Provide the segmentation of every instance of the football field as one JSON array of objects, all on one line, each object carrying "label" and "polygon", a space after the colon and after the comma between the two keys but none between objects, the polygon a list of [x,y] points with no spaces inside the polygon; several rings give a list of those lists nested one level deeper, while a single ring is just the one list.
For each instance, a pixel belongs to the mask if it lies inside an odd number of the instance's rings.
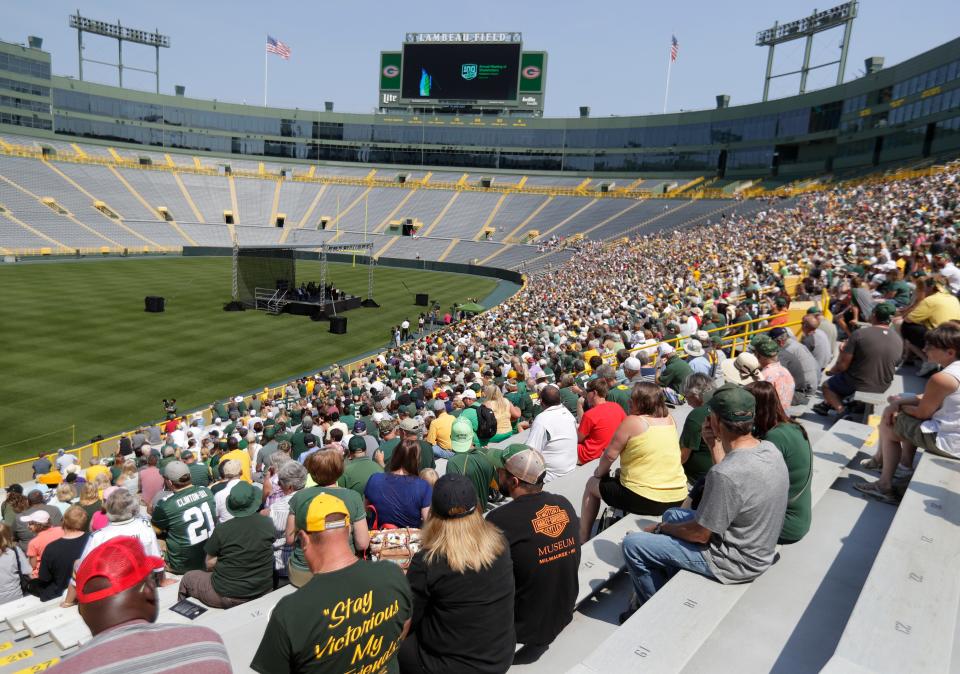
[{"label": "football field", "polygon": [[[475,276],[384,267],[376,267],[374,296],[381,308],[360,308],[347,312],[348,332],[344,335],[329,334],[327,322],[285,314],[273,316],[258,311],[224,312],[221,306],[231,298],[231,258],[125,258],[0,265],[0,374],[0,464],[30,456],[41,450],[85,442],[98,433],[106,437],[163,416],[162,399],[174,397],[181,412],[226,396],[258,388],[387,345],[391,328],[407,318],[415,325],[421,307],[414,306],[412,292],[425,292],[445,310],[453,303],[483,298],[496,287],[497,280]],[[330,263],[328,273],[333,284],[351,294],[367,297],[367,266]],[[320,280],[319,261],[298,261],[298,280]],[[167,301],[165,313],[144,313],[145,295],[163,295]]]}]

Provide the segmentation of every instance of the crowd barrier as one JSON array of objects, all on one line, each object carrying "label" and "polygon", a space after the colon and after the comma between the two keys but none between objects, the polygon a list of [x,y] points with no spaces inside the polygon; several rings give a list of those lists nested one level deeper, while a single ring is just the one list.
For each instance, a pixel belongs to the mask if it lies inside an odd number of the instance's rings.
[{"label": "crowd barrier", "polygon": [[176,255],[181,253],[182,248],[178,246],[153,246],[131,247],[107,246],[73,248],[54,246],[35,248],[4,248],[0,249],[7,251],[6,255],[13,255],[17,257],[40,257],[54,259],[63,259],[87,257],[127,256]]}]

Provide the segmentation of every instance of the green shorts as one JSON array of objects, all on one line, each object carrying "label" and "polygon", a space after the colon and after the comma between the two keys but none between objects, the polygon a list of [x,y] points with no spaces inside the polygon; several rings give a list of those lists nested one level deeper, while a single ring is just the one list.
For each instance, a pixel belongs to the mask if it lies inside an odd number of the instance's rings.
[{"label": "green shorts", "polygon": [[928,433],[921,430],[921,425],[925,422],[902,411],[898,413],[894,422],[894,430],[897,435],[916,447],[939,454],[942,453],[936,447],[936,433]]}]

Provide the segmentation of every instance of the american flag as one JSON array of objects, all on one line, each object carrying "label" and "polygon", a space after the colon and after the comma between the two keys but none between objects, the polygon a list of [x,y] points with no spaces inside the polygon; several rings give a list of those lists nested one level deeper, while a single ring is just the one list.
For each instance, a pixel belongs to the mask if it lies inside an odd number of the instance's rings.
[{"label": "american flag", "polygon": [[673,35],[671,41],[671,48],[670,55],[671,61],[676,61],[677,59],[679,48],[679,44],[675,35]]},{"label": "american flag", "polygon": [[291,49],[282,42],[268,35],[266,45],[266,52],[276,54],[285,60],[289,59],[291,55]]}]

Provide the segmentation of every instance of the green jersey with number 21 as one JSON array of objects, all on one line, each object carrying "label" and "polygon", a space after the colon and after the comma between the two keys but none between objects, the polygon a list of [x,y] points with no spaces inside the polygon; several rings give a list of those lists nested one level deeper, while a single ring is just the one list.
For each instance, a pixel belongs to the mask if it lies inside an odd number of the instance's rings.
[{"label": "green jersey with number 21", "polygon": [[169,570],[176,574],[184,574],[187,570],[205,570],[204,542],[212,535],[215,524],[216,502],[211,491],[205,487],[193,486],[174,493],[157,503],[154,509],[152,524],[166,534],[166,560]]}]

